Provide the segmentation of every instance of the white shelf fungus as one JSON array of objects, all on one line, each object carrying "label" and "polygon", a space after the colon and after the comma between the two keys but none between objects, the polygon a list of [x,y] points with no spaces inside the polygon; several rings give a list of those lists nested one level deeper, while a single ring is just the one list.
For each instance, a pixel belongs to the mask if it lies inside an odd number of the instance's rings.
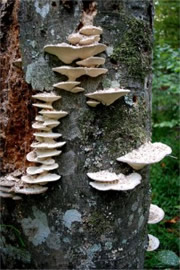
[{"label": "white shelf fungus", "polygon": [[138,170],[142,169],[145,166],[151,164],[156,163],[160,161],[166,156],[170,154],[171,154],[172,151],[170,147],[162,143],[157,142],[155,143],[147,142],[139,147],[138,149],[132,151],[125,155],[121,157],[117,158],[118,161],[126,163],[130,165],[133,169]]},{"label": "white shelf fungus", "polygon": [[61,176],[56,174],[46,173],[47,174],[43,174],[38,176],[34,176],[26,175],[21,177],[23,178],[21,178],[24,183],[33,184],[45,184],[49,182],[51,182],[59,180],[61,177]]},{"label": "white shelf fungus", "polygon": [[77,61],[76,64],[81,66],[90,67],[97,67],[104,64],[105,63],[105,59],[101,57],[91,57],[87,58],[83,60]]},{"label": "white shelf fungus", "polygon": [[105,191],[114,190],[121,191],[125,191],[133,189],[138,185],[141,183],[141,175],[137,174],[138,173],[133,173],[127,176],[126,176],[122,174],[116,175],[118,174],[107,172],[109,171],[101,171],[97,173],[89,173],[87,174],[90,179],[94,180],[94,182],[90,182],[89,184],[94,188],[100,191]]},{"label": "white shelf fungus", "polygon": [[86,46],[78,47],[64,43],[59,43],[61,44],[52,45],[54,44],[47,45],[44,47],[44,51],[57,56],[60,60],[66,64],[70,64],[71,63],[75,60],[79,58],[81,59],[85,59],[92,56],[96,55],[106,50],[106,45],[100,43],[87,45]]},{"label": "white shelf fungus", "polygon": [[110,105],[118,99],[123,96],[130,92],[130,90],[125,89],[121,89],[109,88],[111,89],[102,90],[94,91],[96,92],[86,94],[85,96],[89,98],[94,99],[100,102],[104,105],[108,106]]},{"label": "white shelf fungus", "polygon": [[150,234],[148,234],[149,242],[148,246],[147,251],[153,251],[157,249],[158,249],[158,248],[160,244],[160,243],[159,239],[154,236]]},{"label": "white shelf fungus", "polygon": [[163,219],[165,214],[163,210],[164,209],[162,209],[156,205],[152,204],[150,206],[149,213],[148,224],[155,224],[159,222]]}]

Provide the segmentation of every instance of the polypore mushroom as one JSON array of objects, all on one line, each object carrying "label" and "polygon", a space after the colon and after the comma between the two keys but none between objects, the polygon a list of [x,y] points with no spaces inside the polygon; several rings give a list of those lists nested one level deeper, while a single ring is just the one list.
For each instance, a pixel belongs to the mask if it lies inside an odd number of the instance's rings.
[{"label": "polypore mushroom", "polygon": [[46,117],[50,118],[51,119],[59,119],[64,117],[68,115],[68,112],[64,111],[59,111],[55,110],[49,111],[51,110],[42,110],[40,111],[39,112],[39,113]]},{"label": "polypore mushroom", "polygon": [[147,251],[153,251],[157,249],[159,247],[160,243],[159,239],[154,236],[150,234],[148,234],[149,242],[148,246]]},{"label": "polypore mushroom", "polygon": [[32,184],[46,184],[48,182],[56,181],[60,179],[61,177],[60,175],[47,173],[45,174],[44,174],[37,176],[29,176],[31,175],[22,176],[21,180],[25,183]]},{"label": "polypore mushroom", "polygon": [[130,92],[130,90],[124,89],[117,89],[112,88],[104,90],[99,90],[92,93],[91,93],[84,95],[90,98],[94,99],[101,102],[104,106],[105,105],[109,106],[110,105],[118,99],[123,96]]},{"label": "polypore mushroom", "polygon": [[12,188],[12,191],[19,194],[32,195],[40,194],[46,192],[48,188],[49,187],[43,187],[39,185],[24,185],[20,184],[22,185],[17,185]]},{"label": "polypore mushroom", "polygon": [[60,148],[66,144],[66,142],[56,142],[53,140],[48,140],[50,141],[38,142],[33,142],[31,145],[32,148],[41,149],[47,149],[45,148],[49,149]]},{"label": "polypore mushroom", "polygon": [[66,64],[70,64],[71,63],[75,60],[79,58],[81,59],[85,59],[92,56],[96,55],[106,50],[107,46],[103,44],[99,43],[96,44],[86,45],[82,47],[78,47],[64,43],[59,43],[61,44],[53,45],[51,44],[44,47],[45,52],[47,52],[51,54],[56,55],[60,60]]},{"label": "polypore mushroom", "polygon": [[101,35],[103,31],[101,27],[97,27],[92,25],[88,25],[83,27],[79,30],[79,33],[85,35],[89,36],[94,35]]},{"label": "polypore mushroom", "polygon": [[37,132],[32,134],[36,137],[45,138],[53,138],[51,139],[55,138],[58,138],[62,136],[63,135],[59,133],[49,132]]},{"label": "polypore mushroom", "polygon": [[99,42],[100,38],[100,36],[98,35],[92,35],[94,36],[84,37],[79,41],[79,45],[88,45]]},{"label": "polypore mushroom", "polygon": [[129,164],[133,169],[138,170],[142,169],[143,167],[147,165],[156,163],[160,161],[167,155],[171,154],[172,151],[170,147],[162,143],[156,142],[158,143],[154,143],[148,142],[139,147],[138,149],[132,151],[125,155],[118,158],[116,159],[119,161]]},{"label": "polypore mushroom", "polygon": [[65,90],[67,91],[72,92],[72,89],[76,86],[80,84],[80,82],[74,81],[65,81],[67,82],[62,82],[54,84],[53,87],[54,87]]},{"label": "polypore mushroom", "polygon": [[0,191],[0,197],[5,198],[12,198],[13,196],[13,194],[4,192],[2,191]]},{"label": "polypore mushroom", "polygon": [[163,210],[164,209],[162,209],[156,205],[152,204],[150,206],[149,213],[148,224],[155,224],[159,222],[163,219],[165,214]]},{"label": "polypore mushroom", "polygon": [[55,160],[50,158],[39,159],[35,150],[34,150],[30,152],[29,152],[26,157],[28,161],[38,163],[47,165],[51,165],[55,163]]},{"label": "polypore mushroom", "polygon": [[94,107],[95,107],[100,104],[100,102],[93,100],[88,100],[86,103],[89,105],[87,106]]},{"label": "polypore mushroom", "polygon": [[63,151],[59,151],[54,149],[38,149],[34,150],[36,151],[37,158],[40,159],[48,158],[53,156],[57,156],[61,154],[62,152]]},{"label": "polypore mushroom", "polygon": [[70,92],[73,93],[77,93],[85,91],[84,90],[84,88],[80,87],[74,87],[73,90],[72,88]]},{"label": "polypore mushroom", "polygon": [[42,101],[44,101],[49,103],[53,103],[53,102],[58,100],[61,99],[61,96],[58,96],[52,92],[48,93],[39,93],[31,96],[34,98]]},{"label": "polypore mushroom", "polygon": [[43,123],[36,122],[32,124],[32,128],[35,129],[46,131],[48,131],[52,128],[50,127],[48,127],[42,124]]},{"label": "polypore mushroom", "polygon": [[51,104],[41,103],[33,103],[32,105],[35,107],[46,109],[53,109],[52,105]]},{"label": "polypore mushroom", "polygon": [[94,188],[100,191],[107,191],[112,190],[121,191],[125,191],[133,189],[138,185],[141,183],[141,175],[140,175],[136,173],[129,174],[131,175],[126,176],[122,174],[116,175],[116,180],[110,180],[112,181],[106,180],[102,180],[104,181],[97,179],[99,178],[95,179],[94,178],[95,182],[90,182],[89,184]]},{"label": "polypore mushroom", "polygon": [[103,65],[105,63],[105,59],[101,57],[90,57],[88,58],[87,58],[83,60],[77,61],[76,64],[81,66],[90,67],[96,67],[100,65]]},{"label": "polypore mushroom", "polygon": [[118,180],[118,177],[116,173],[113,173],[106,170],[101,171],[92,173],[87,173],[87,176],[91,179],[96,181],[105,182],[109,182]]},{"label": "polypore mushroom", "polygon": [[51,165],[42,165],[38,167],[36,166],[28,167],[26,171],[28,173],[26,174],[33,175],[39,174],[52,170],[57,169],[59,166],[57,163],[55,163]]},{"label": "polypore mushroom", "polygon": [[62,66],[61,67],[53,68],[53,71],[55,71],[59,73],[67,76],[70,82],[71,81],[75,81],[75,80],[83,75],[86,75],[92,77],[96,77],[102,74],[108,73],[106,72],[109,70],[102,68],[94,68],[80,67]]},{"label": "polypore mushroom", "polygon": [[69,42],[70,43],[74,45],[79,44],[80,41],[83,37],[84,36],[79,33],[72,33],[74,34],[70,34],[67,38],[67,39]]}]

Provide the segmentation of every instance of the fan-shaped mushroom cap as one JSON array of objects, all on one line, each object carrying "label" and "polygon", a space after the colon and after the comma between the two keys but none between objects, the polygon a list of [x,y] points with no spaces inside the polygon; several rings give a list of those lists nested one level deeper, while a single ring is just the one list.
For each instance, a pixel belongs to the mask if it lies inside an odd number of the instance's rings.
[{"label": "fan-shaped mushroom cap", "polygon": [[67,38],[67,39],[69,42],[70,43],[74,45],[79,44],[80,41],[83,37],[84,36],[79,33],[72,33],[74,34],[70,34]]},{"label": "fan-shaped mushroom cap", "polygon": [[118,158],[117,160],[128,164],[133,168],[136,170],[140,170],[141,169],[145,166],[151,164],[156,163],[160,161],[167,155],[171,154],[172,151],[170,147],[162,143],[156,142],[158,143],[154,143],[148,142],[139,147],[138,149],[134,150],[123,156]]},{"label": "fan-shaped mushroom cap", "polygon": [[37,158],[40,159],[46,158],[59,155],[63,152],[61,151],[60,151],[53,149],[38,149],[36,150]]},{"label": "fan-shaped mushroom cap", "polygon": [[106,45],[100,43],[88,45],[86,45],[82,47],[78,47],[64,43],[59,43],[61,44],[53,45],[52,44],[44,46],[44,50],[49,53],[57,56],[60,60],[66,64],[70,64],[71,63],[75,60],[79,58],[82,59],[88,58],[88,57],[96,55],[106,50]]},{"label": "fan-shaped mushroom cap", "polygon": [[47,109],[53,109],[53,108],[51,104],[39,103],[33,103],[32,105],[35,107]]},{"label": "fan-shaped mushroom cap", "polygon": [[38,163],[47,165],[51,165],[55,163],[55,160],[50,158],[43,159],[39,159],[35,150],[34,150],[30,152],[29,152],[26,157],[28,161]]},{"label": "fan-shaped mushroom cap", "polygon": [[53,71],[55,71],[62,74],[67,76],[70,82],[71,81],[75,81],[75,80],[83,75],[86,75],[92,77],[96,77],[102,74],[108,73],[106,72],[109,70],[102,68],[94,68],[80,67],[62,66],[61,67],[53,68]]},{"label": "fan-shaped mushroom cap", "polygon": [[43,122],[45,121],[45,118],[41,115],[37,115],[35,118],[36,121]]},{"label": "fan-shaped mushroom cap", "polygon": [[47,132],[37,132],[32,134],[37,137],[48,138],[58,138],[62,136],[63,135],[59,133]]},{"label": "fan-shaped mushroom cap", "polygon": [[80,87],[74,87],[73,90],[72,88],[70,92],[73,93],[79,93],[84,91],[84,88]]},{"label": "fan-shaped mushroom cap", "polygon": [[79,45],[88,45],[99,42],[100,38],[100,36],[98,35],[95,35],[91,36],[87,37],[87,36],[82,38],[79,42]]},{"label": "fan-shaped mushroom cap", "polygon": [[61,177],[60,175],[47,173],[47,174],[36,176],[31,176],[25,175],[27,176],[22,176],[22,178],[21,178],[24,183],[33,184],[46,184],[48,182],[56,181],[60,179]]},{"label": "fan-shaped mushroom cap", "polygon": [[43,193],[47,191],[48,187],[43,187],[39,185],[35,185],[19,186],[18,185],[14,187],[13,186],[12,191],[14,191],[14,192],[19,194],[32,195],[39,194]]},{"label": "fan-shaped mushroom cap", "polygon": [[61,96],[59,96],[52,92],[48,93],[39,93],[31,96],[34,98],[45,102],[52,103],[55,101],[59,100],[60,98],[61,100]]},{"label": "fan-shaped mushroom cap", "polygon": [[52,128],[57,126],[61,123],[59,121],[51,119],[45,119],[43,123],[44,126],[49,127],[50,126]]},{"label": "fan-shaped mushroom cap", "polygon": [[155,224],[159,222],[163,219],[165,214],[163,210],[164,209],[162,209],[156,205],[152,204],[150,206],[149,215],[148,224]]},{"label": "fan-shaped mushroom cap", "polygon": [[79,33],[85,35],[89,36],[94,35],[101,35],[103,31],[101,27],[97,27],[92,25],[88,25],[83,27],[79,30]]},{"label": "fan-shaped mushroom cap", "polygon": [[72,89],[76,86],[80,84],[80,82],[74,81],[65,81],[67,82],[62,82],[54,84],[53,87],[54,87],[68,91],[70,91],[70,93]]},{"label": "fan-shaped mushroom cap", "polygon": [[32,128],[35,129],[46,131],[48,131],[52,128],[50,127],[48,127],[42,124],[43,123],[36,122],[32,124]]},{"label": "fan-shaped mushroom cap", "polygon": [[15,195],[15,197],[14,195],[12,199],[15,200],[22,200],[22,197]]},{"label": "fan-shaped mushroom cap", "polygon": [[60,148],[66,144],[66,142],[57,142],[53,141],[47,142],[49,141],[45,142],[47,141],[43,142],[33,142],[31,145],[32,148],[40,149],[44,149],[48,148],[46,149],[51,149]]},{"label": "fan-shaped mushroom cap", "polygon": [[130,92],[130,90],[124,89],[119,89],[109,88],[111,89],[103,90],[99,90],[92,93],[91,93],[84,95],[90,98],[94,99],[101,102],[104,106],[105,105],[109,106],[110,105],[118,99],[123,96]]},{"label": "fan-shaped mushroom cap", "polygon": [[95,67],[101,65],[103,65],[105,63],[105,59],[101,57],[90,57],[88,58],[87,58],[83,60],[77,61],[76,64],[81,66],[90,67]]},{"label": "fan-shaped mushroom cap", "polygon": [[83,67],[79,67],[65,66],[59,66],[61,67],[56,67],[52,69],[54,71],[64,75],[67,76],[70,82],[76,81],[77,78],[81,77],[81,76],[86,74],[86,72],[84,68]]},{"label": "fan-shaped mushroom cap", "polygon": [[104,182],[102,181],[98,182],[97,180],[94,182],[93,182],[88,183],[94,188],[101,191],[115,190],[120,191],[125,191],[133,189],[138,185],[141,183],[141,175],[140,175],[136,173],[129,174],[131,175],[126,176],[122,174],[120,174],[118,175],[118,179],[114,181],[110,182]]},{"label": "fan-shaped mushroom cap", "polygon": [[87,176],[91,179],[96,181],[105,182],[109,182],[118,180],[118,177],[116,173],[113,173],[106,170],[101,171],[92,173],[87,173]]},{"label": "fan-shaped mushroom cap", "polygon": [[153,251],[157,249],[159,247],[160,243],[159,239],[154,236],[150,234],[148,234],[149,241],[149,245],[148,246],[147,251]]},{"label": "fan-shaped mushroom cap", "polygon": [[14,180],[11,180],[6,177],[8,176],[3,176],[5,177],[0,177],[0,187],[12,187],[14,184]]},{"label": "fan-shaped mushroom cap", "polygon": [[6,187],[0,186],[0,191],[4,192],[9,193],[11,189],[11,187]]},{"label": "fan-shaped mushroom cap", "polygon": [[59,166],[57,163],[55,163],[51,165],[42,165],[38,167],[36,166],[28,167],[26,171],[28,175],[34,175],[43,173],[49,171],[57,169]]},{"label": "fan-shaped mushroom cap", "polygon": [[54,110],[52,111],[46,110],[42,110],[40,111],[39,112],[39,113],[46,117],[50,118],[51,119],[59,119],[64,117],[68,115],[68,112],[64,111],[58,111]]},{"label": "fan-shaped mushroom cap", "polygon": [[94,100],[90,100],[86,102],[90,107],[95,107],[101,103],[99,102]]},{"label": "fan-shaped mushroom cap", "polygon": [[13,194],[0,191],[0,197],[5,198],[12,198],[13,196]]}]

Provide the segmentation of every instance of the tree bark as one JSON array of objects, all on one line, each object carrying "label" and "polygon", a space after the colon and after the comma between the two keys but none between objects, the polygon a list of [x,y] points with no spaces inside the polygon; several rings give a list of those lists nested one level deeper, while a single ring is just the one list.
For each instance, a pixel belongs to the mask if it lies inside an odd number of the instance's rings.
[{"label": "tree bark", "polygon": [[[57,91],[62,97],[61,101],[55,103],[55,108],[69,111],[69,116],[62,120],[56,131],[62,133],[63,139],[67,142],[62,155],[56,158],[59,165],[58,173],[62,176],[62,180],[49,185],[48,191],[41,195],[24,197],[23,201],[14,202],[2,200],[3,211],[2,216],[2,260],[4,268],[35,269],[143,269],[144,255],[147,244],[147,233],[146,228],[150,198],[150,189],[148,179],[148,168],[141,169],[142,183],[134,189],[126,192],[99,192],[90,188],[87,172],[97,171],[112,168],[114,172],[128,174],[133,171],[128,165],[116,162],[116,158],[138,147],[151,137],[151,71],[152,49],[152,0],[133,1],[121,0],[97,0],[97,13],[94,24],[103,28],[102,42],[108,46],[107,52],[100,54],[106,58],[105,67],[109,69],[107,74],[95,78],[81,77],[81,81],[86,93],[107,87],[120,85],[132,91],[128,96],[120,99],[110,106],[99,105],[95,108],[91,108],[86,105],[86,98],[83,93],[75,95],[64,91]],[[82,12],[93,1],[21,0],[18,13],[20,34],[20,46],[23,62],[24,77],[30,88],[36,91],[51,91],[55,82],[63,81],[65,77],[53,73],[52,68],[63,64],[55,56],[44,54],[43,47],[48,44],[66,42],[66,37],[79,26]],[[13,90],[24,92],[17,87]],[[18,4],[17,0],[12,5]]]}]

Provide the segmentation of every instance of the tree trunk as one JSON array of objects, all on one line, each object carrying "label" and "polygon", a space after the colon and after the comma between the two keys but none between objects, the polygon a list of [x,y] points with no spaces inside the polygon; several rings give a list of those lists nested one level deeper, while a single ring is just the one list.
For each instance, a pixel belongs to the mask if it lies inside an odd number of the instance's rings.
[{"label": "tree trunk", "polygon": [[[146,228],[150,198],[150,191],[148,179],[148,168],[141,169],[142,181],[135,189],[124,192],[113,191],[103,192],[96,191],[90,187],[87,172],[97,171],[112,168],[114,172],[128,174],[133,171],[128,165],[116,162],[116,158],[138,147],[147,140],[151,138],[151,99],[152,19],[152,0],[132,1],[128,0],[97,0],[97,14],[93,25],[103,27],[102,42],[108,46],[107,52],[100,54],[106,58],[105,66],[108,70],[108,74],[93,78],[85,77],[79,78],[86,93],[112,86],[119,87],[119,85],[132,91],[129,95],[120,99],[110,106],[99,105],[95,108],[87,107],[85,93],[73,94],[62,90],[57,91],[62,97],[61,101],[55,102],[55,108],[69,111],[69,116],[62,120],[56,131],[62,133],[64,139],[67,143],[63,150],[63,154],[56,158],[59,165],[58,173],[62,176],[62,180],[49,184],[48,190],[45,194],[25,197],[19,202],[2,199],[2,224],[1,230],[2,236],[2,262],[4,268],[35,269],[143,269],[144,254],[147,243],[147,235]],[[18,30],[15,13],[18,14],[20,38],[15,46],[17,51],[19,44],[23,62],[23,68],[26,88],[16,85],[11,87],[5,94],[9,96],[13,94],[22,96],[16,111],[25,104],[15,121],[26,123],[12,132],[21,134],[19,148],[26,142],[26,147],[20,152],[24,155],[15,159],[13,168],[7,164],[12,163],[10,158],[6,160],[3,171],[28,166],[24,161],[25,154],[29,152],[32,135],[31,123],[35,113],[31,102],[32,89],[36,91],[51,91],[55,82],[63,81],[65,77],[55,74],[51,69],[63,64],[55,56],[44,54],[43,47],[48,44],[66,42],[66,37],[78,28],[80,24],[81,15],[83,10],[87,11],[89,4],[93,1],[47,0],[20,0],[16,0],[3,4],[3,9],[7,11],[11,2],[9,13],[9,29],[5,38],[12,41],[14,37],[18,38],[18,32],[11,31],[14,24]],[[7,151],[7,141],[13,141],[9,137],[13,114],[4,116],[9,124],[4,131],[3,151]],[[4,47],[4,55],[8,50],[10,64],[15,50],[13,46],[11,51]],[[8,99],[8,106],[13,108],[13,103]],[[9,149],[13,149],[13,145],[9,145]],[[9,66],[6,60],[5,67]]]}]

